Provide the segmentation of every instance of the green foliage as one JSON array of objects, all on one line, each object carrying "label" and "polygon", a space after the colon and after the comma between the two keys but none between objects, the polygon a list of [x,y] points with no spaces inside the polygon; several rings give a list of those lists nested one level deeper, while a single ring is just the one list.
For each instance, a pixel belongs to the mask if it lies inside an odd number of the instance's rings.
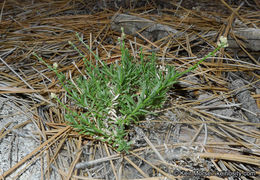
[{"label": "green foliage", "polygon": [[[163,70],[157,67],[155,53],[147,61],[141,51],[139,56],[140,60],[133,59],[125,45],[122,37],[120,40],[122,57],[120,62],[108,65],[100,60],[83,41],[77,34],[79,41],[94,55],[97,63],[93,64],[85,58],[73,43],[69,42],[73,47],[81,55],[84,60],[86,75],[77,78],[72,81],[66,80],[65,75],[57,71],[57,66],[50,66],[34,53],[36,57],[52,70],[55,72],[63,87],[68,93],[69,98],[79,107],[83,109],[82,113],[73,111],[65,105],[55,96],[56,100],[66,109],[66,113],[65,118],[73,128],[74,127],[79,133],[91,136],[96,139],[111,145],[118,151],[128,152],[132,144],[127,139],[128,131],[127,129],[139,121],[141,117],[153,112],[154,109],[162,107],[166,99],[166,94],[170,87],[184,74],[196,68],[205,58],[191,68],[181,73],[176,72],[173,66],[166,66]],[[210,54],[206,57],[213,55],[221,47],[218,47],[213,54]]]}]

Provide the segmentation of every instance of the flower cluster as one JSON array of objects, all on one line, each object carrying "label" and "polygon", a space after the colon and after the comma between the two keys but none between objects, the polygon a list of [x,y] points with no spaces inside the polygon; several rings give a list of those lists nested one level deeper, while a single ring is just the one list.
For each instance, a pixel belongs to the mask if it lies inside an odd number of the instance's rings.
[{"label": "flower cluster", "polygon": [[219,42],[217,42],[217,45],[220,46],[225,47],[223,48],[228,47],[227,37],[221,36],[219,40]]}]

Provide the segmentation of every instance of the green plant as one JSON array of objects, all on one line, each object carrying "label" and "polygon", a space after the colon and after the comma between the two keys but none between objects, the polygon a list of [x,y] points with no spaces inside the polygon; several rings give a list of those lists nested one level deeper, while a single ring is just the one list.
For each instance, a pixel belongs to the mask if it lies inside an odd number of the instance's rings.
[{"label": "green plant", "polygon": [[162,107],[166,99],[166,94],[169,89],[181,76],[194,69],[209,56],[213,56],[221,48],[227,45],[226,39],[220,43],[216,49],[190,68],[183,72],[179,72],[175,71],[174,67],[166,65],[164,70],[157,67],[155,53],[151,56],[149,61],[145,59],[142,50],[139,55],[140,60],[133,59],[125,45],[124,38],[124,33],[119,39],[122,53],[120,64],[116,63],[108,65],[101,61],[97,55],[85,44],[82,38],[77,34],[79,40],[94,56],[96,60],[95,64],[88,61],[75,45],[69,42],[78,53],[82,56],[85,66],[85,75],[72,80],[66,80],[65,75],[58,72],[56,63],[53,67],[42,60],[35,52],[34,55],[50,69],[55,72],[64,89],[67,91],[69,98],[73,100],[76,105],[85,110],[81,112],[72,111],[67,105],[63,104],[55,94],[51,94],[66,110],[65,118],[69,123],[73,127],[80,133],[91,136],[96,139],[107,143],[111,145],[118,151],[123,151],[128,152],[131,142],[127,140],[128,128],[138,122],[140,118],[148,114],[152,113],[154,109]]}]

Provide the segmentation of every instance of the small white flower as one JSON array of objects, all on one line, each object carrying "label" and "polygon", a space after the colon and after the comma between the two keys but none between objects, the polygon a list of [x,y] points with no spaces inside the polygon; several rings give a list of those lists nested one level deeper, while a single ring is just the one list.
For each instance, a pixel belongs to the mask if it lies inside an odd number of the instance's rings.
[{"label": "small white flower", "polygon": [[121,32],[124,33],[124,29],[125,28],[121,27]]},{"label": "small white flower", "polygon": [[54,93],[51,93],[50,97],[52,98],[50,99],[53,99],[57,97],[58,96]]},{"label": "small white flower", "polygon": [[125,28],[121,27],[121,33],[122,31],[121,36],[121,40],[124,40],[126,35],[125,36],[124,29]]},{"label": "small white flower", "polygon": [[227,37],[221,36],[219,40],[219,42],[217,42],[218,47],[219,46],[228,47]]},{"label": "small white flower", "polygon": [[57,69],[58,65],[56,62],[53,64],[53,68],[56,69]]}]

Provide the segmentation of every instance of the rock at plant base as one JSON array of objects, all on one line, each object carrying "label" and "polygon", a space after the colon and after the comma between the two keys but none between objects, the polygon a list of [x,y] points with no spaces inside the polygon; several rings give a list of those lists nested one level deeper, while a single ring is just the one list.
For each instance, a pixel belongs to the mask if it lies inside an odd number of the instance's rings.
[{"label": "rock at plant base", "polygon": [[138,36],[137,32],[139,33],[146,38],[151,41],[155,41],[167,36],[170,34],[175,35],[180,32],[168,26],[160,24],[150,20],[136,16],[129,15],[125,14],[115,14],[112,18],[111,27],[114,31],[121,32],[121,27],[125,28],[124,29],[124,33],[129,35]]},{"label": "rock at plant base", "polygon": [[[239,40],[244,44],[246,48],[251,50],[254,51],[260,51],[260,29],[252,28],[238,28],[234,30],[234,34],[239,37],[240,37]],[[232,48],[239,48],[239,44],[237,44],[236,40],[231,37],[233,36],[229,36],[228,41],[229,47]]]},{"label": "rock at plant base", "polygon": [[[113,31],[121,32],[121,27],[125,28],[124,29],[124,33],[128,35],[138,36],[137,32],[143,36],[150,41],[154,42],[170,35],[177,37],[185,34],[165,25],[160,24],[154,21],[136,16],[125,14],[115,14],[112,18],[111,27]],[[254,28],[235,28],[233,33],[237,36],[241,43],[243,43],[247,49],[254,51],[260,51],[260,29]],[[239,48],[239,45],[233,37],[229,34],[228,39],[229,48]],[[212,35],[218,33],[214,31],[211,31],[203,35],[203,37],[210,33]],[[190,37],[190,40],[196,39],[196,37]]]}]

